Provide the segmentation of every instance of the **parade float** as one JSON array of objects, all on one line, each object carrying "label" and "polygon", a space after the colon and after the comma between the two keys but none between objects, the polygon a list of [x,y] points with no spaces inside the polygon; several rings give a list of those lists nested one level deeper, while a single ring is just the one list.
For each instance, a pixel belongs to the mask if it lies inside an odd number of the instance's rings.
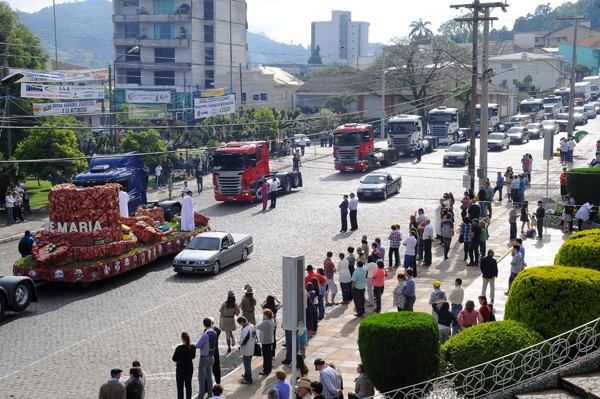
[{"label": "parade float", "polygon": [[49,194],[49,219],[44,228],[36,237],[36,242],[33,246],[31,255],[16,261],[13,267],[13,275],[18,276],[27,276],[35,280],[42,280],[54,282],[87,283],[109,278],[146,265],[160,257],[181,251],[193,236],[210,229],[208,223],[209,219],[199,213],[194,213],[195,231],[182,231],[177,217],[171,222],[165,222],[164,211],[161,207],[139,208],[132,217],[121,217],[119,211],[119,184],[111,184],[82,188],[77,188],[72,184],[62,184],[53,187]]}]

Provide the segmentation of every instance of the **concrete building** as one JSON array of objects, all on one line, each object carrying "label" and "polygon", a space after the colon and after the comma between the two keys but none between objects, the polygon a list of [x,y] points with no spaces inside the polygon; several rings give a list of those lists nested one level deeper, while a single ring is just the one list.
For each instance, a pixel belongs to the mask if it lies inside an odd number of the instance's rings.
[{"label": "concrete building", "polygon": [[312,22],[311,27],[311,55],[319,45],[322,62],[327,65],[334,64],[345,64],[356,65],[359,57],[368,56],[368,40],[369,22],[355,22],[351,21],[351,12],[334,10],[332,13],[332,21],[326,21]]},{"label": "concrete building", "polygon": [[565,79],[568,75],[570,70],[570,63],[563,58],[557,57],[551,55],[531,53],[524,51],[521,52],[493,57],[489,58],[489,67],[495,69],[495,75],[492,79],[492,84],[514,90],[516,89],[516,84],[523,81],[528,74],[533,78],[532,84],[537,87],[542,91],[565,86]]},{"label": "concrete building", "polygon": [[[123,0],[113,2],[113,24],[115,57],[114,68],[117,92],[117,102],[121,97],[118,90],[129,89],[175,90],[176,95],[182,93],[191,93],[215,87],[216,75],[229,76],[232,71],[236,76],[239,65],[246,69],[247,59],[247,47],[246,43],[247,21],[246,17],[247,5],[245,0]],[[129,53],[135,46],[139,46],[139,51]]]},{"label": "concrete building", "polygon": [[241,102],[244,107],[267,107],[279,110],[291,110],[294,106],[293,98],[296,92],[304,83],[294,76],[280,68],[263,66],[258,66],[242,73],[242,87],[240,91],[239,86],[240,82],[234,82],[233,88],[235,92],[242,92]]},{"label": "concrete building", "polygon": [[[578,65],[585,65],[589,70],[591,75],[599,75],[600,53],[600,36],[594,36],[584,40],[578,41],[576,48],[576,60]],[[560,44],[558,53],[566,59],[572,62],[572,44]],[[581,79],[581,76],[576,78]]]}]

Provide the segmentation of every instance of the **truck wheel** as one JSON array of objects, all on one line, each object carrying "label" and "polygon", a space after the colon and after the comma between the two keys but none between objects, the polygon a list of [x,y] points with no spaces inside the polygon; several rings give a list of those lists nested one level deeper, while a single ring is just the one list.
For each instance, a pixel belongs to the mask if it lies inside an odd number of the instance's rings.
[{"label": "truck wheel", "polygon": [[297,173],[292,173],[292,183],[293,187],[299,187],[300,183],[300,179]]},{"label": "truck wheel", "polygon": [[2,294],[0,294],[0,320],[1,322],[3,318],[7,307],[7,302],[6,297]]},{"label": "truck wheel", "polygon": [[220,262],[219,261],[215,261],[213,267],[213,272],[212,270],[213,275],[214,275],[218,274],[221,268],[220,266]]},{"label": "truck wheel", "polygon": [[256,195],[256,201],[258,202],[262,201],[262,189],[260,188],[259,187],[256,191],[255,197]]},{"label": "truck wheel", "polygon": [[248,249],[246,248],[245,247],[242,253],[241,259],[244,263],[248,258]]},{"label": "truck wheel", "polygon": [[19,282],[15,288],[14,294],[14,298],[13,309],[19,312],[25,310],[29,305],[31,301],[31,288],[28,283],[24,282]]},{"label": "truck wheel", "polygon": [[288,193],[290,192],[292,187],[291,178],[288,176],[287,176],[284,181],[283,189],[284,193]]}]

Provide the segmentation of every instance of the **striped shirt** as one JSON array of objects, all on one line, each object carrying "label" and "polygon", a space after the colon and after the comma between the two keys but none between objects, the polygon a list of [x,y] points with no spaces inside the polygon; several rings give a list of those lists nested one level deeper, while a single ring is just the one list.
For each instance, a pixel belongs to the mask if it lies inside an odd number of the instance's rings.
[{"label": "striped shirt", "polygon": [[388,238],[390,241],[390,248],[399,248],[401,240],[402,240],[402,235],[401,231],[396,229],[397,230],[392,230]]}]

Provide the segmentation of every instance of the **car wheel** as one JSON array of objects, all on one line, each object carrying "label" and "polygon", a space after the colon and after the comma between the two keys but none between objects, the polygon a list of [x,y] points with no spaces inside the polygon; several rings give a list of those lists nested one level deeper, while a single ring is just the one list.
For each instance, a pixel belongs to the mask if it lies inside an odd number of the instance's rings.
[{"label": "car wheel", "polygon": [[506,147],[507,151],[509,149],[510,145],[511,144],[507,144]]},{"label": "car wheel", "polygon": [[0,322],[3,318],[7,307],[7,303],[6,299],[3,294],[0,294]]},{"label": "car wheel", "polygon": [[215,261],[213,265],[213,274],[215,275],[219,273],[221,266],[220,268],[220,263],[219,261]]},{"label": "car wheel", "polygon": [[242,253],[241,260],[245,262],[248,258],[248,249],[246,248],[245,247]]},{"label": "car wheel", "polygon": [[395,193],[398,194],[400,191],[400,183],[398,183],[396,187],[396,189]]},{"label": "car wheel", "polygon": [[469,164],[469,159],[467,158],[465,158],[463,165],[466,166]]},{"label": "car wheel", "polygon": [[387,200],[388,195],[387,188],[385,188],[383,192],[383,200]]},{"label": "car wheel", "polygon": [[444,161],[443,164],[444,167],[447,165]]},{"label": "car wheel", "polygon": [[26,309],[29,305],[31,301],[31,289],[28,283],[24,282],[20,282],[16,287],[14,293],[14,302],[13,307],[15,311],[22,311]]}]

